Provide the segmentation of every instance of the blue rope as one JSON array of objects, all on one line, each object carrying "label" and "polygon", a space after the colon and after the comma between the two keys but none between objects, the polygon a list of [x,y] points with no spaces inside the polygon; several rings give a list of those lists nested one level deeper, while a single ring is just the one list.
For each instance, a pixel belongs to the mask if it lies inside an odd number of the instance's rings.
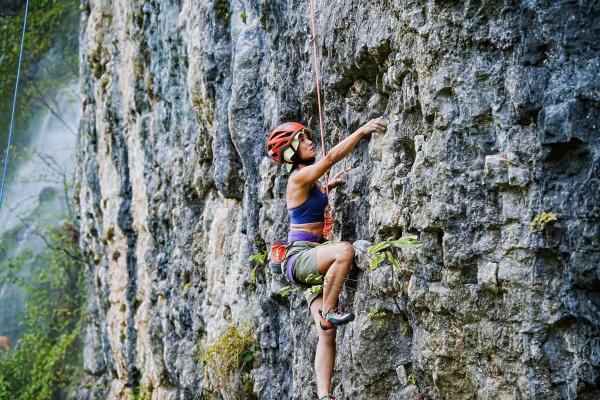
[{"label": "blue rope", "polygon": [[0,208],[2,207],[2,203],[5,184],[5,180],[8,167],[10,149],[14,124],[14,120],[19,81],[20,77],[20,72],[23,52],[26,27],[27,23],[28,7],[29,0],[26,0],[25,14],[24,18],[21,41],[21,45],[18,64],[14,95],[13,100],[12,113],[10,123],[9,133],[3,172],[2,179],[0,186]]}]

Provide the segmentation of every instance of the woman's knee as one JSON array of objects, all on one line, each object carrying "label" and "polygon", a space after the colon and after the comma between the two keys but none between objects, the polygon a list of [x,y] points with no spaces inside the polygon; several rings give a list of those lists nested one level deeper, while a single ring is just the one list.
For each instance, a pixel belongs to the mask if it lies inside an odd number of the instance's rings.
[{"label": "woman's knee", "polygon": [[354,250],[353,245],[347,242],[341,242],[336,245],[336,261],[343,262],[350,264],[353,262],[354,256]]}]

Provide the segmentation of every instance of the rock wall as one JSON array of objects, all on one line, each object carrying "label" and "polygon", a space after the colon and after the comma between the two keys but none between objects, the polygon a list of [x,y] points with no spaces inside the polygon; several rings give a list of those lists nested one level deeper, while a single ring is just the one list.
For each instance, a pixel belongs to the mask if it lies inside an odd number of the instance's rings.
[{"label": "rock wall", "polygon": [[[371,271],[361,254],[343,295],[343,303],[354,308],[358,320],[338,331],[335,391],[342,399],[413,399],[586,399],[599,398],[600,350],[600,192],[600,79],[600,3],[593,1],[475,1],[347,0],[317,3],[317,26],[325,105],[325,142],[329,148],[373,116],[385,115],[389,122],[387,133],[365,140],[333,170],[349,169],[346,185],[333,194],[336,238],[352,242],[361,239],[374,242],[393,236],[416,233],[423,246],[403,254],[400,274],[387,265]],[[215,339],[230,325],[251,324],[258,340],[258,354],[243,382],[215,394],[223,398],[310,399],[315,389],[312,365],[316,335],[301,294],[277,295],[286,282],[266,268],[258,268],[253,281],[248,257],[286,234],[285,172],[267,160],[263,145],[269,128],[291,119],[317,127],[315,79],[312,64],[308,1],[85,0],[82,4],[81,43],[82,109],[76,194],[89,279],[89,318],[85,339],[85,373],[78,398],[208,399],[211,384],[196,355],[199,345]],[[529,228],[533,219],[544,212],[555,212],[558,219],[537,232]],[[357,241],[357,251],[368,244]]]}]

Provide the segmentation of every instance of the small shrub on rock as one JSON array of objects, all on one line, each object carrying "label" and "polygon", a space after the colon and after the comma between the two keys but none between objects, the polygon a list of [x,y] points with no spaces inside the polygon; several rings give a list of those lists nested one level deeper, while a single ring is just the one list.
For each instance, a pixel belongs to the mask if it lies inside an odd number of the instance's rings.
[{"label": "small shrub on rock", "polygon": [[252,329],[247,327],[241,328],[233,326],[227,329],[218,339],[211,343],[203,346],[199,350],[199,360],[203,362],[206,376],[211,383],[214,389],[219,390],[230,389],[235,390],[241,379],[242,372],[254,361],[257,351],[257,343]]}]

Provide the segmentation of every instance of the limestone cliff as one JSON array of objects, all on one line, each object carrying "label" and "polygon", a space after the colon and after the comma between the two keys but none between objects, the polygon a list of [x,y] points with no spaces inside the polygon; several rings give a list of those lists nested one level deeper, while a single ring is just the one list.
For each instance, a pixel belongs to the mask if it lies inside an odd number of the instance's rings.
[{"label": "limestone cliff", "polygon": [[[373,116],[385,115],[389,122],[387,133],[367,139],[333,170],[349,169],[347,183],[333,194],[336,238],[352,242],[362,239],[374,242],[404,234],[416,234],[423,246],[403,255],[402,274],[385,265],[371,271],[360,256],[342,300],[357,312],[357,321],[339,330],[335,394],[347,399],[471,399],[599,399],[600,349],[600,179],[599,172],[600,142],[600,3],[593,1],[340,0],[335,2],[317,1],[317,24],[325,106],[325,139],[328,149]],[[258,348],[253,364],[238,385],[222,391],[222,398],[310,399],[314,390],[312,363],[316,335],[301,295],[277,296],[285,281],[260,267],[253,281],[248,257],[286,234],[285,173],[267,159],[263,146],[268,130],[282,121],[299,120],[316,129],[316,87],[312,65],[308,1],[83,0],[81,29],[82,119],[79,141],[77,198],[89,279],[89,318],[85,340],[85,376],[78,394],[80,398],[207,399],[210,383],[196,355],[198,345],[216,339],[231,325],[248,323],[256,329]],[[542,229],[532,230],[529,224],[544,211],[558,217]]]}]

